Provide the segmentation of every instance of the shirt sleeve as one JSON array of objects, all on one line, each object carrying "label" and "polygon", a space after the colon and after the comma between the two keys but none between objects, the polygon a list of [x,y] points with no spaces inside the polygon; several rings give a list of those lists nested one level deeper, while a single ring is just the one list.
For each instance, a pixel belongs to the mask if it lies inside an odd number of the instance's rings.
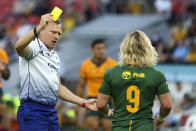
[{"label": "shirt sleeve", "polygon": [[99,89],[99,93],[105,94],[106,95],[110,95],[110,97],[112,93],[111,92],[111,86],[110,79],[109,70],[107,71],[106,72],[104,75],[102,83],[100,88]]},{"label": "shirt sleeve", "polygon": [[161,74],[161,75],[160,79],[161,78],[160,82],[158,86],[157,93],[157,95],[161,95],[169,92],[168,85],[166,78],[165,78],[164,74]]},{"label": "shirt sleeve", "polygon": [[81,65],[80,72],[80,77],[85,78],[87,77],[86,68],[85,64],[84,63]]},{"label": "shirt sleeve", "polygon": [[[32,42],[28,45],[29,49],[29,50],[28,54],[23,58],[27,59],[31,59],[35,57],[37,54],[38,56],[39,51],[41,50],[38,43],[37,42],[36,38],[34,41],[30,41]],[[40,46],[41,46],[41,45],[40,44]]]}]

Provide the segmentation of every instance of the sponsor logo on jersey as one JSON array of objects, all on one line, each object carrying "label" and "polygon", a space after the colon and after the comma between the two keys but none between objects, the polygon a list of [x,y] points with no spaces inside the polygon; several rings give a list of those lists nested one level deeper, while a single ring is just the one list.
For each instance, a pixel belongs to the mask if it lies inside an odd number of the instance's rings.
[{"label": "sponsor logo on jersey", "polygon": [[137,77],[141,78],[145,78],[145,74],[143,73],[133,73],[133,77],[136,77],[137,79]]},{"label": "sponsor logo on jersey", "polygon": [[125,79],[130,79],[131,77],[131,72],[128,71],[124,71],[122,74],[122,78]]},{"label": "sponsor logo on jersey", "polygon": [[48,63],[48,66],[51,70],[51,72],[57,72],[58,74],[58,68],[57,68],[53,65],[50,63]]}]

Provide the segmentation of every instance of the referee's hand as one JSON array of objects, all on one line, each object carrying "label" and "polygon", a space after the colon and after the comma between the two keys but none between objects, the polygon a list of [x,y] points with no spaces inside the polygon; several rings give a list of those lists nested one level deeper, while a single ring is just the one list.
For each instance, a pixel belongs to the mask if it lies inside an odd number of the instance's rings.
[{"label": "referee's hand", "polygon": [[96,105],[96,101],[98,100],[95,99],[89,99],[85,101],[86,104],[86,108],[93,111],[97,111],[98,110]]},{"label": "referee's hand", "polygon": [[42,15],[41,18],[40,22],[36,29],[38,35],[39,33],[42,29],[44,29],[48,22],[52,22],[51,23],[53,22],[52,18],[52,14],[44,14],[46,15]]}]

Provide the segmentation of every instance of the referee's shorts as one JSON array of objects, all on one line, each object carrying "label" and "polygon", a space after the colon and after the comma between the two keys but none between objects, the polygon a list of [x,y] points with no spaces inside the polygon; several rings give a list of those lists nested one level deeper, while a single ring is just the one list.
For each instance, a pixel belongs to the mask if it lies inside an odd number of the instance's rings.
[{"label": "referee's shorts", "polygon": [[57,112],[55,108],[56,107],[52,107],[36,103],[32,102],[22,102],[18,109],[17,118],[19,126],[19,131],[59,131],[58,119]]}]

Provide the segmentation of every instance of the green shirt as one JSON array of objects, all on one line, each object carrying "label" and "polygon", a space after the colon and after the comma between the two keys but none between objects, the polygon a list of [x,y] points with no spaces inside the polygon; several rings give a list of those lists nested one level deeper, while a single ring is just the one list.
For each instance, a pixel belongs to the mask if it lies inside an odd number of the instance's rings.
[{"label": "green shirt", "polygon": [[129,124],[130,120],[140,120],[151,119],[152,121],[152,109],[154,101],[155,96],[167,93],[169,91],[166,79],[163,73],[153,67],[144,68],[138,67],[133,67],[130,65],[126,67],[121,67],[118,65],[110,69],[108,69],[103,78],[103,81],[101,86],[99,90],[100,93],[112,96],[114,101],[114,107],[115,109],[113,119],[113,126],[118,125],[125,125]]}]

